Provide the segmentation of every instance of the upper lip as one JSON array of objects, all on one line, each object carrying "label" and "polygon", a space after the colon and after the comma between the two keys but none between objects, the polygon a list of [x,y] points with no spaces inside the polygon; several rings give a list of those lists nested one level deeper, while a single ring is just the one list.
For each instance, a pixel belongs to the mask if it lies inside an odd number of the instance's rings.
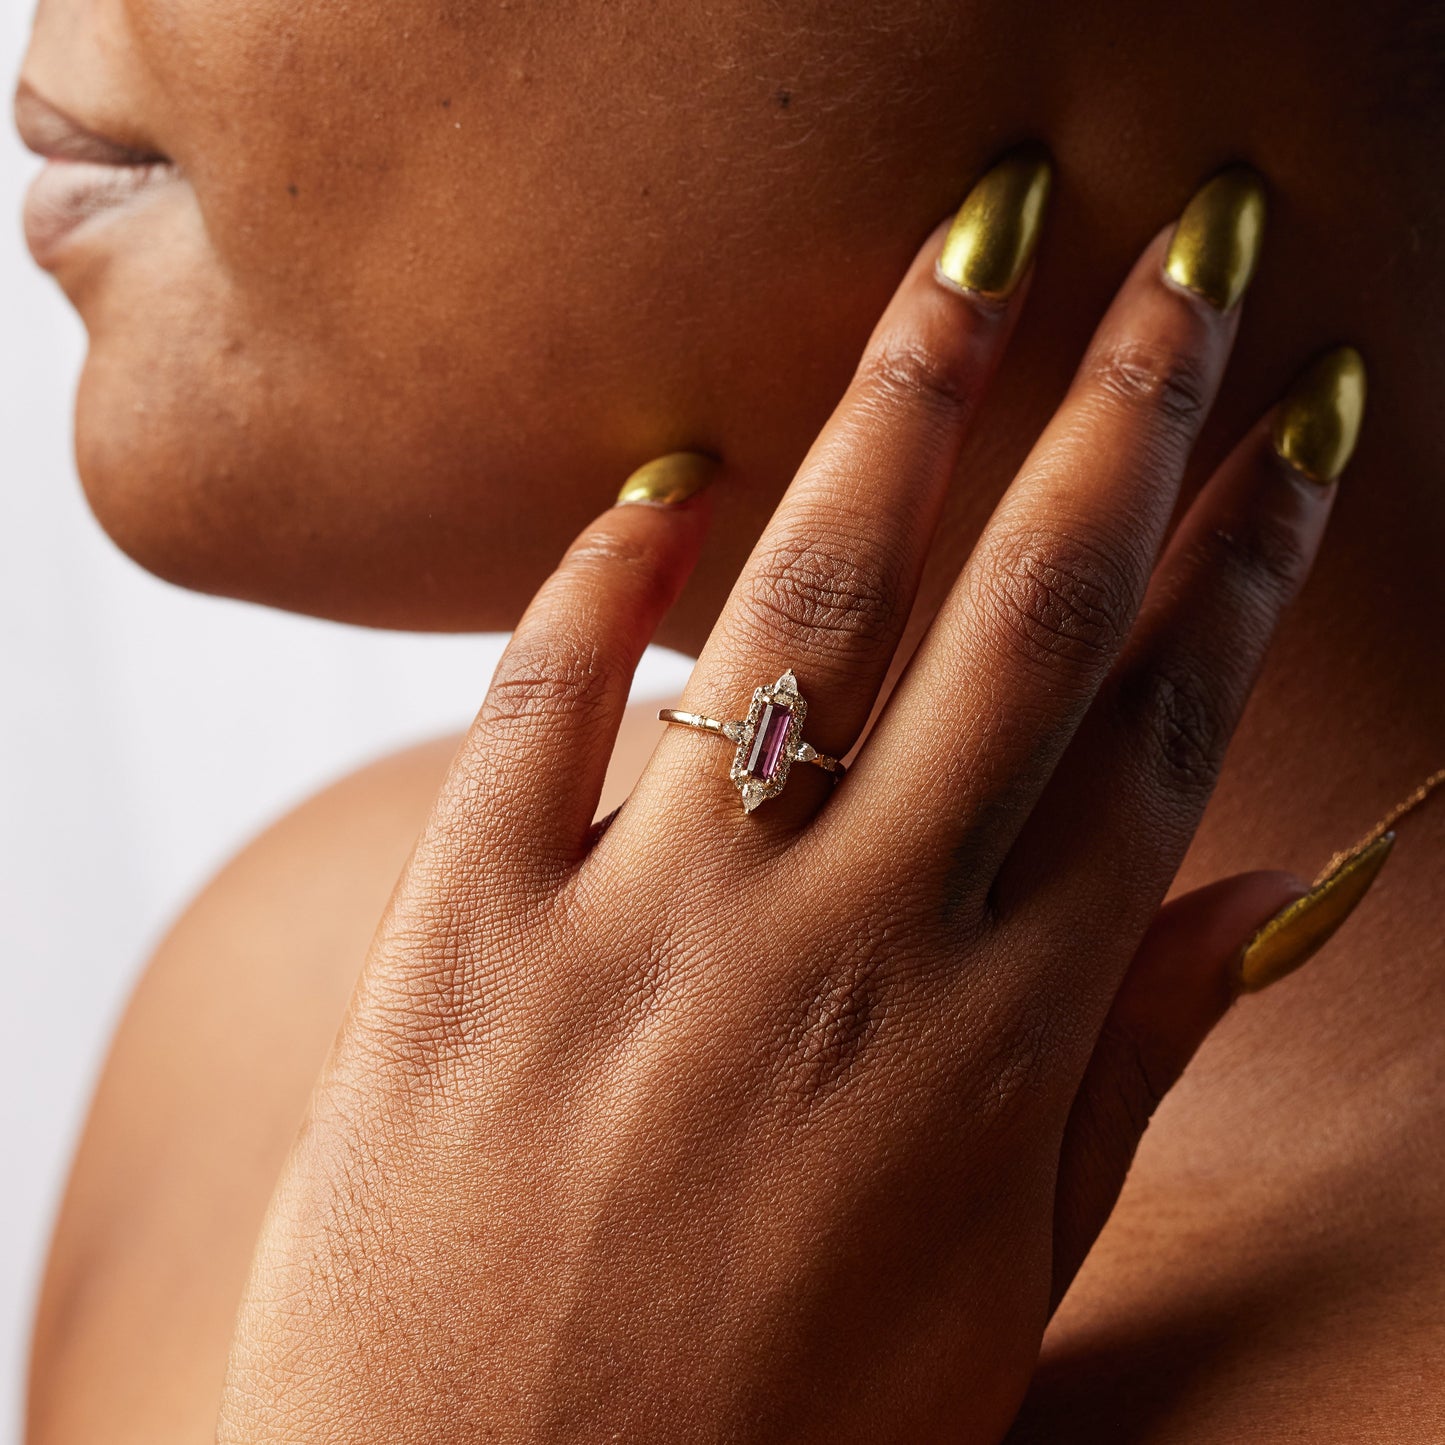
[{"label": "upper lip", "polygon": [[168,157],[151,147],[123,142],[89,129],[48,100],[27,81],[22,79],[18,86],[14,103],[15,122],[22,142],[29,150],[48,160],[86,162],[115,166],[143,166],[167,163]]}]

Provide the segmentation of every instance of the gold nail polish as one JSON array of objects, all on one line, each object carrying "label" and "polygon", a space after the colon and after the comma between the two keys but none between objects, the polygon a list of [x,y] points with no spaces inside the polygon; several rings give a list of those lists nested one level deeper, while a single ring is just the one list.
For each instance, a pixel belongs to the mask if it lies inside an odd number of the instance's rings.
[{"label": "gold nail polish", "polygon": [[1277,409],[1273,426],[1273,446],[1280,457],[1310,479],[1326,485],[1338,479],[1354,451],[1364,415],[1367,387],[1365,363],[1357,349],[1343,345],[1320,356],[1294,382]]},{"label": "gold nail polish", "polygon": [[1052,165],[1040,147],[1030,144],[1016,149],[998,162],[976,183],[954,217],[936,264],[936,272],[945,283],[989,298],[1002,299],[1014,291],[1026,272],[1036,249],[1052,181]]},{"label": "gold nail polish", "polygon": [[1233,166],[1216,174],[1195,193],[1180,216],[1166,257],[1165,273],[1174,283],[1198,294],[1218,310],[1227,311],[1239,301],[1253,276],[1262,243],[1266,211],[1265,189],[1260,176],[1248,166]]},{"label": "gold nail polish", "polygon": [[1390,854],[1395,835],[1388,832],[1336,868],[1309,891],[1276,914],[1255,935],[1243,951],[1238,964],[1237,985],[1240,992],[1257,992],[1295,970],[1313,956],[1348,918],[1374,882]]},{"label": "gold nail polish", "polygon": [[617,504],[676,505],[694,496],[712,480],[719,468],[716,460],[704,454],[682,451],[664,455],[645,464],[629,475],[618,495]]}]

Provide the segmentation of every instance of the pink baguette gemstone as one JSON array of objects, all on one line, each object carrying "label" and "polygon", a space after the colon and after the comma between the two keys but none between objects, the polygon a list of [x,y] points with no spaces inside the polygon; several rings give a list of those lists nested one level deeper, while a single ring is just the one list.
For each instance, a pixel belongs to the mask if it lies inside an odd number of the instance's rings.
[{"label": "pink baguette gemstone", "polygon": [[770,781],[777,767],[792,720],[792,710],[776,704],[766,704],[757,725],[746,769],[747,775],[764,782]]}]

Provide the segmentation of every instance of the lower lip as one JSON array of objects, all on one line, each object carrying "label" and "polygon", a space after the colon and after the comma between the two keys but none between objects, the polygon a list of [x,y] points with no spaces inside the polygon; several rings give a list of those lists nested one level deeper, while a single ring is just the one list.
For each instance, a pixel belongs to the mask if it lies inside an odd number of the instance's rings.
[{"label": "lower lip", "polygon": [[177,172],[166,162],[120,166],[84,161],[49,160],[27,191],[24,207],[24,224],[27,242],[34,259],[43,267],[56,257],[61,247],[81,229],[102,218],[122,210],[171,181]]}]

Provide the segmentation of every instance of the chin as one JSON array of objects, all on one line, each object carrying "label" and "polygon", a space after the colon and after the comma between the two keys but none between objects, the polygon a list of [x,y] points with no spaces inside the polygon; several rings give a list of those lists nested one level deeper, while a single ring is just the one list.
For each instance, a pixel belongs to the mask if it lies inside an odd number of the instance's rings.
[{"label": "chin", "polygon": [[[588,347],[557,342],[553,299],[540,309],[506,297],[461,313],[437,295],[388,294],[389,310],[355,305],[349,276],[295,263],[269,277],[219,257],[185,191],[115,220],[76,243],[60,276],[91,337],[77,405],[77,462],[90,507],[114,542],[147,571],[189,589],[360,625],[426,631],[509,630],[578,531],[613,502],[621,481],[639,464],[667,451],[697,447],[725,457],[731,473],[716,489],[712,540],[665,641],[694,647],[843,378],[779,362],[808,381],[784,408],[762,373],[737,397],[735,355],[761,323],[745,317],[708,349],[663,327],[646,347],[598,347],[586,371],[575,361]],[[571,316],[580,337],[612,334],[609,319]],[[715,351],[716,376],[701,363]]]}]

